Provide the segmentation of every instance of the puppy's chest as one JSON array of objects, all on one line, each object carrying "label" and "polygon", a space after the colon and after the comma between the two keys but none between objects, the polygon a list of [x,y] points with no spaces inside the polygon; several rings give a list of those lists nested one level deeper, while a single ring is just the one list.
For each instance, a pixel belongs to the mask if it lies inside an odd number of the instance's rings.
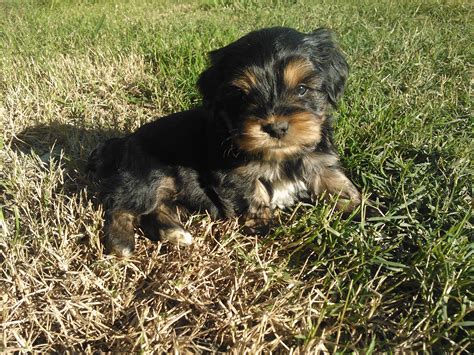
[{"label": "puppy's chest", "polygon": [[302,173],[298,170],[294,170],[289,173],[279,170],[271,170],[269,169],[264,171],[258,180],[264,185],[267,191],[270,204],[272,208],[278,208],[282,209],[290,207],[300,200],[308,197],[307,184]]},{"label": "puppy's chest", "polygon": [[295,180],[276,180],[270,183],[265,181],[265,184],[269,190],[270,204],[272,208],[278,208],[282,209],[290,207],[303,198],[308,197],[306,183],[302,180],[299,179]]}]

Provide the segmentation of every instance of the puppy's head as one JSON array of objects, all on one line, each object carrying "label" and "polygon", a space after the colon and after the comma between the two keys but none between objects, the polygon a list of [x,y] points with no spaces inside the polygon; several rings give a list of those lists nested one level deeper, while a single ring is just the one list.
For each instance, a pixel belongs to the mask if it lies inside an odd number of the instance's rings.
[{"label": "puppy's head", "polygon": [[205,105],[214,111],[215,117],[227,131],[232,138],[233,143],[243,152],[266,159],[283,159],[316,147],[320,141],[328,113],[336,104],[342,93],[348,73],[348,66],[342,54],[337,47],[329,30],[319,29],[309,34],[304,34],[292,29],[277,27],[252,32],[227,46],[210,53],[211,66],[200,76],[198,83]]}]

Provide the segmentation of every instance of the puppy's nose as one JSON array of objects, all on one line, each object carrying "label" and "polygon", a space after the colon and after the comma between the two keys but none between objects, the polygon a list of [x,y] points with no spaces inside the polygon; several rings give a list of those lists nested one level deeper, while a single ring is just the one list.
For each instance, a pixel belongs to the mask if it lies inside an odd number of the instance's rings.
[{"label": "puppy's nose", "polygon": [[287,132],[289,127],[288,122],[284,121],[282,122],[278,122],[266,125],[262,127],[263,130],[271,136],[279,139],[285,136]]}]

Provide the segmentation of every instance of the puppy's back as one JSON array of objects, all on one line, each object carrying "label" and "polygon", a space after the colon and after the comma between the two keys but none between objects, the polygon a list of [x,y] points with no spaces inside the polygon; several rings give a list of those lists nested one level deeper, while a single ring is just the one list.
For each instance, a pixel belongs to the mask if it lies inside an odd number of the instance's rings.
[{"label": "puppy's back", "polygon": [[173,166],[190,167],[201,170],[206,160],[207,147],[208,141],[206,135],[206,114],[204,110],[194,109],[163,117],[142,126],[135,132],[121,138],[111,138],[100,144],[91,152],[87,165],[87,172],[97,179],[106,179],[122,171],[132,172],[141,176],[145,176],[154,169]]}]

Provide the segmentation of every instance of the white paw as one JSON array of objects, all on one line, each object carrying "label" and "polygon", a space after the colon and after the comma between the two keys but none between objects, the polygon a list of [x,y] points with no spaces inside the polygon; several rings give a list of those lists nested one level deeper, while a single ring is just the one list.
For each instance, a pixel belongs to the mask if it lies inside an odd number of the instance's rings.
[{"label": "white paw", "polygon": [[117,250],[117,255],[124,257],[128,257],[132,255],[133,253],[133,252],[130,248],[126,247],[125,247],[120,250]]},{"label": "white paw", "polygon": [[163,234],[163,240],[166,240],[176,245],[188,246],[192,244],[193,242],[193,238],[191,234],[185,230],[184,229],[180,229],[176,228],[178,229],[173,229],[164,231]]}]

